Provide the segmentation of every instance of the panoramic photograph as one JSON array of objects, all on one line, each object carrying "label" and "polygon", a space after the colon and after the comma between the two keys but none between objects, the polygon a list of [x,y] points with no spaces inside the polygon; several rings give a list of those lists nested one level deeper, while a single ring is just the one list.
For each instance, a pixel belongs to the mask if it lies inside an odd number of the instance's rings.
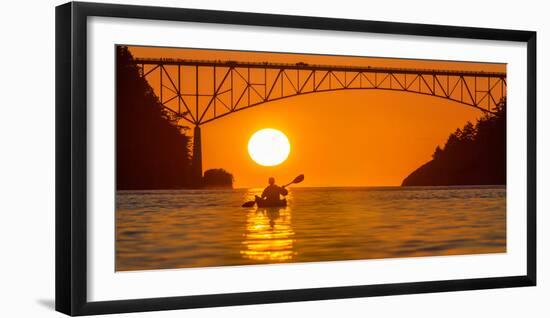
[{"label": "panoramic photograph", "polygon": [[125,271],[316,262],[506,253],[506,64],[385,57],[347,56],[119,45],[116,49],[116,171],[115,270]]}]

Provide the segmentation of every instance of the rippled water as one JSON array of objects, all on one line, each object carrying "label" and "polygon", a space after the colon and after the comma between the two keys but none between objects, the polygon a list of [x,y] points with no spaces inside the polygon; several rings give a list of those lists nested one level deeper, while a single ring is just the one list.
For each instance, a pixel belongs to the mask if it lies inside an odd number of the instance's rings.
[{"label": "rippled water", "polygon": [[291,188],[288,198],[289,206],[285,208],[242,208],[241,204],[260,193],[262,189],[205,190],[118,191],[116,218],[116,271],[293,262],[300,262],[486,253],[501,253],[506,251],[506,214],[505,187],[385,187],[381,188]]}]

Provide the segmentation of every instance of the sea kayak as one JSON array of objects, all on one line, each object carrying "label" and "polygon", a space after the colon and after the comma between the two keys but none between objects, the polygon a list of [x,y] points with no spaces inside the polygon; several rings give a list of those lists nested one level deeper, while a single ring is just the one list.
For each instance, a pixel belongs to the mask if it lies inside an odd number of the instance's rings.
[{"label": "sea kayak", "polygon": [[285,207],[287,206],[287,202],[286,199],[279,200],[274,202],[270,201],[269,202],[260,198],[256,198],[256,203],[258,207]]}]

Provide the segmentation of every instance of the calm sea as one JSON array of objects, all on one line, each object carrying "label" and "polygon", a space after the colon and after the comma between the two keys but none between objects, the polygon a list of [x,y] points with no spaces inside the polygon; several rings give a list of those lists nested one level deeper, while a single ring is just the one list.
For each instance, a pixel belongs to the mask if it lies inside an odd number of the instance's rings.
[{"label": "calm sea", "polygon": [[117,271],[234,265],[407,257],[488,253],[501,253],[506,251],[506,191],[504,186],[473,187],[393,187],[291,188],[288,198],[289,205],[285,208],[242,208],[241,204],[260,193],[262,189],[204,190],[117,191],[116,219],[116,267]]}]

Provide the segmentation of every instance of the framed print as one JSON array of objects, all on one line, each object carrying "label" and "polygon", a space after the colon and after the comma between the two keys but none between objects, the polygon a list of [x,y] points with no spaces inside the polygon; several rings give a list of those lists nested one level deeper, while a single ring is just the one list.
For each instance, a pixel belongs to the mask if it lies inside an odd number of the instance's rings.
[{"label": "framed print", "polygon": [[536,285],[535,125],[536,93],[536,32],[171,8],[71,2],[56,8],[56,310],[71,315],[83,315],[482,289]]}]

